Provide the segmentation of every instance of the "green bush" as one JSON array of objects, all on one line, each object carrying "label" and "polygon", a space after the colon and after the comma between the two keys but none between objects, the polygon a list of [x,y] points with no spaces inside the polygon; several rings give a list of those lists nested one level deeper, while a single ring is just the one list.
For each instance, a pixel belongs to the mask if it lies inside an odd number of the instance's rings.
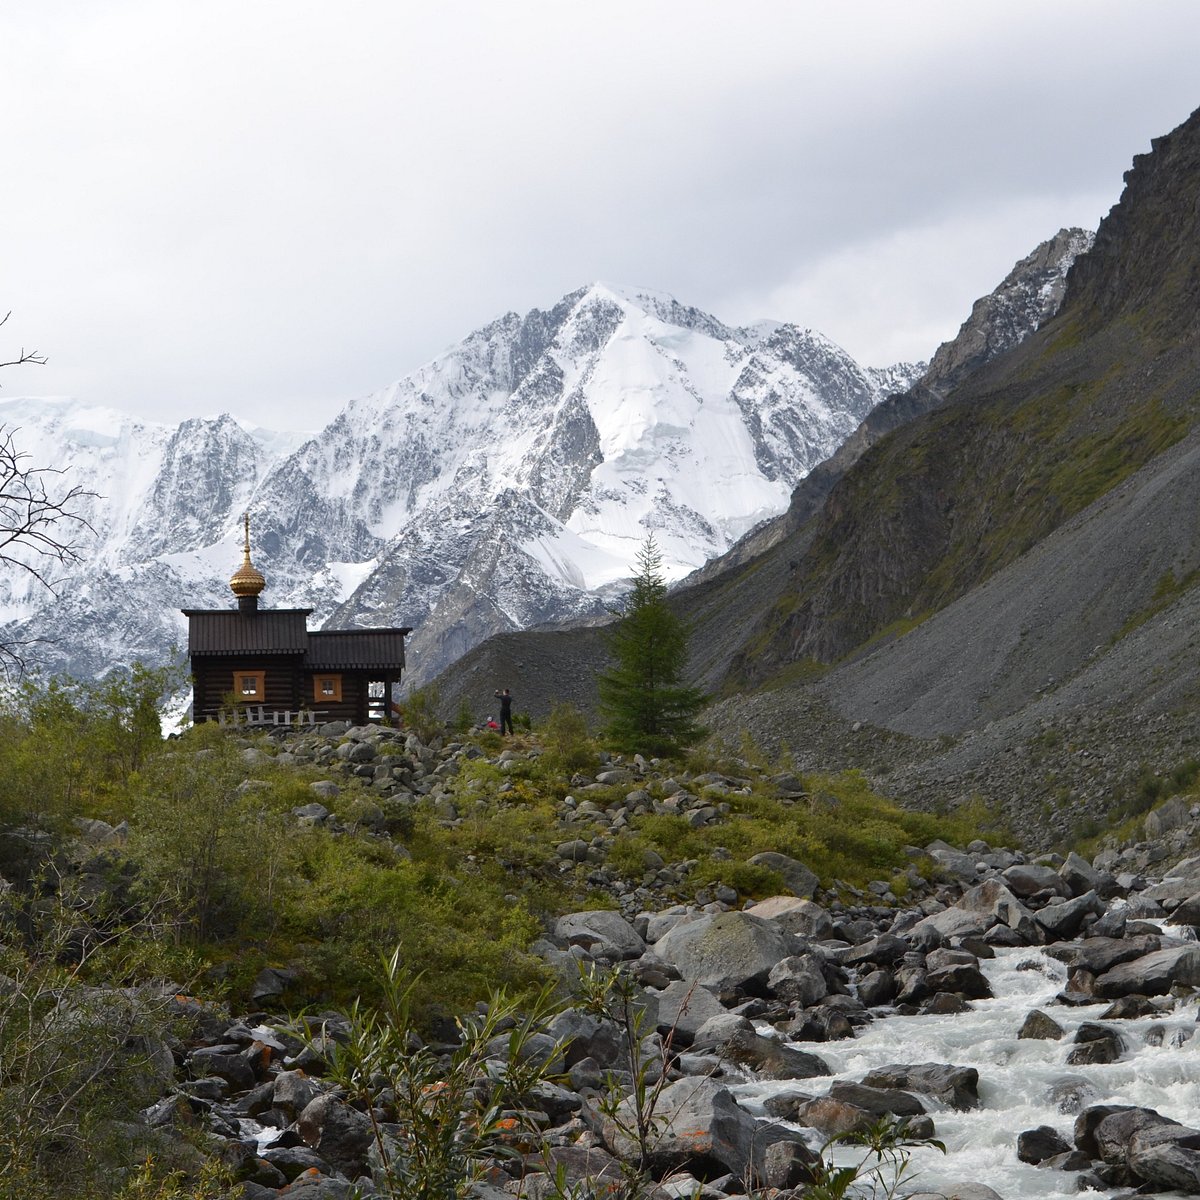
[{"label": "green bush", "polygon": [[402,706],[405,725],[424,743],[429,743],[436,737],[446,732],[446,721],[442,711],[442,701],[439,689],[435,683],[412,690],[405,698]]},{"label": "green bush", "polygon": [[539,730],[543,749],[543,762],[549,770],[567,775],[595,768],[597,759],[596,749],[589,736],[586,719],[577,707],[565,702],[555,703]]}]

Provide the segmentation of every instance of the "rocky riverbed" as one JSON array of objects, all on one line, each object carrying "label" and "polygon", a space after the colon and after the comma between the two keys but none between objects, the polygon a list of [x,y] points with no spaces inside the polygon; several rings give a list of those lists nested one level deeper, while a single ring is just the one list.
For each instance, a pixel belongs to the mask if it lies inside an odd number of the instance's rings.
[{"label": "rocky riverbed", "polygon": [[[827,1139],[869,1129],[883,1117],[908,1120],[910,1137],[946,1139],[952,1149],[935,1177],[927,1165],[905,1193],[984,1200],[1066,1195],[1087,1187],[1111,1196],[1151,1192],[1200,1196],[1200,1130],[1187,1124],[1200,1093],[1200,1058],[1191,1051],[1200,974],[1200,859],[1180,854],[1195,836],[1196,812],[1182,799],[1151,814],[1146,841],[1106,851],[1095,860],[1025,855],[983,844],[913,848],[925,866],[904,904],[882,884],[861,894],[821,892],[810,867],[775,854],[768,863],[788,884],[787,893],[754,903],[708,889],[680,903],[687,864],[649,864],[641,880],[623,880],[596,868],[616,907],[564,914],[533,948],[562,982],[563,1008],[545,1024],[554,1079],[533,1085],[508,1118],[520,1132],[475,1189],[481,1200],[529,1196],[617,1196],[638,1149],[628,1134],[638,1114],[626,1027],[570,998],[581,968],[620,969],[641,1022],[638,1067],[655,1092],[642,1175],[656,1198],[802,1197],[821,1166]],[[263,972],[256,989],[257,1012],[234,1012],[202,999],[151,989],[125,995],[126,1004],[168,1005],[178,1033],[150,1048],[161,1099],[130,1119],[131,1130],[174,1162],[216,1155],[234,1171],[242,1200],[333,1200],[380,1195],[381,1152],[397,1134],[397,1098],[383,1087],[366,1102],[332,1082],[329,1059],[352,1032],[348,1014],[325,1012],[298,1023],[277,1007],[289,979],[286,969]],[[336,768],[313,795],[329,800],[338,772],[372,773],[381,808],[422,794],[437,802],[463,746],[429,746],[377,731],[337,731],[288,741],[283,754]],[[563,865],[582,864],[627,809],[588,811],[583,777],[564,807]],[[681,778],[674,805],[700,822],[722,821],[721,804],[692,778]],[[990,1158],[957,1158],[983,1127],[967,1118],[992,1111],[1030,1125],[989,1131]],[[609,762],[629,786],[628,812],[648,803],[653,764]],[[1011,1062],[1023,1058],[1040,1068],[1024,1072],[1028,1102],[1013,1106]],[[297,821],[335,821],[316,797],[294,813]],[[456,1046],[446,1039],[423,1049],[449,1069]],[[121,834],[90,822],[82,832],[94,844]],[[508,1041],[490,1046],[493,1074],[502,1074]],[[1036,1169],[1040,1190],[1013,1168]],[[979,1053],[984,1043],[1002,1047],[993,1059]],[[447,801],[441,819],[460,820]]]}]

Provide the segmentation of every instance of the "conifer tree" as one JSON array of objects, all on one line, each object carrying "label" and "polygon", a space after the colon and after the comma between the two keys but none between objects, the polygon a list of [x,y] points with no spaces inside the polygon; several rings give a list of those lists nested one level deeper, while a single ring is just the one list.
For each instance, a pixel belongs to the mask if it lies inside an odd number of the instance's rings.
[{"label": "conifer tree", "polygon": [[661,573],[662,555],[650,534],[637,555],[638,570],[621,609],[621,617],[609,634],[609,649],[615,665],[598,679],[602,713],[607,721],[605,732],[610,741],[620,749],[661,755],[674,753],[704,735],[694,720],[707,699],[700,690],[681,682],[688,654],[689,626],[666,605],[667,588]]}]

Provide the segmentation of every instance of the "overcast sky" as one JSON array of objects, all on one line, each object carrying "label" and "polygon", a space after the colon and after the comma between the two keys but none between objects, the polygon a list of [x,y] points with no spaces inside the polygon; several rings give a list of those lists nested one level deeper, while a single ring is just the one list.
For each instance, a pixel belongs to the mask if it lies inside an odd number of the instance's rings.
[{"label": "overcast sky", "polygon": [[928,356],[1022,255],[1066,224],[1094,227],[1118,197],[1129,161],[1200,106],[1200,10],[1192,0],[971,0],[852,3],[848,0],[477,0],[167,3],[162,0],[14,0],[0,8],[0,312],[14,311],[0,335],[0,361],[24,346],[47,354],[48,366],[5,369],[0,396],[64,394],[162,421],[225,411],[273,428],[319,428],[350,398],[392,382],[503,311],[549,307],[566,292],[596,279],[660,289],[734,324],[769,317],[819,329],[868,366]]}]

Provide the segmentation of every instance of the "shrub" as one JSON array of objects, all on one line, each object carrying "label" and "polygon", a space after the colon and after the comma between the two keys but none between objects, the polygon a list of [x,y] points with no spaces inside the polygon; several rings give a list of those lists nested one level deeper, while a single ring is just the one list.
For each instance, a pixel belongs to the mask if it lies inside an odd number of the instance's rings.
[{"label": "shrub", "polygon": [[588,734],[586,719],[577,707],[569,703],[561,702],[554,705],[540,729],[542,744],[544,749],[543,760],[549,769],[568,775],[594,767],[596,762],[596,750]]},{"label": "shrub", "polygon": [[[41,901],[30,905],[18,922],[6,917],[0,924],[0,970],[4,979],[0,999],[0,1196],[47,1200],[96,1200],[118,1191],[120,1170],[133,1167],[147,1149],[120,1133],[127,1115],[155,1099],[174,1069],[168,1044],[173,1034],[168,998],[158,989],[105,990],[83,984],[93,941],[80,939],[81,921],[90,915]],[[102,943],[109,951],[108,968],[117,976],[128,974],[131,964],[117,961],[123,948],[137,956],[145,939],[134,929],[109,929]]]},{"label": "shrub", "polygon": [[436,684],[430,684],[410,691],[403,702],[403,711],[405,723],[423,743],[428,743],[446,731],[446,722],[442,712],[442,701],[439,689]]},{"label": "shrub", "polygon": [[[556,1008],[545,988],[524,1009],[502,992],[493,994],[482,1016],[456,1019],[460,1040],[447,1062],[419,1041],[413,1014],[415,980],[404,971],[399,949],[388,961],[379,986],[380,1000],[377,1010],[353,1004],[348,1039],[321,1050],[330,1057],[330,1078],[370,1115],[375,1151],[382,1168],[376,1181],[386,1196],[404,1200],[461,1200],[485,1177],[490,1159],[520,1156],[520,1144],[539,1135],[525,1100],[534,1086],[548,1076],[562,1050],[557,1043],[541,1044],[536,1040]],[[376,1118],[383,1089],[388,1095],[387,1125]],[[496,1040],[502,1041],[503,1054],[496,1056]]]}]

